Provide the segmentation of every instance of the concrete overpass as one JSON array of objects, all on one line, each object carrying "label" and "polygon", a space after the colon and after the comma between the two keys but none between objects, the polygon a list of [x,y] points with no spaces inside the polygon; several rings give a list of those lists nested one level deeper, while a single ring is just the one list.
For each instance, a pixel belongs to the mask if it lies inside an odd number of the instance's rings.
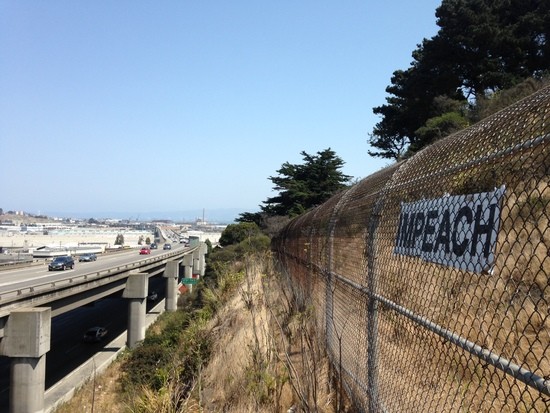
[{"label": "concrete overpass", "polygon": [[148,295],[148,278],[161,274],[166,278],[166,288],[165,311],[175,311],[177,306],[177,290],[180,274],[187,278],[204,276],[206,245],[202,243],[192,248],[178,248],[122,265],[86,274],[67,274],[46,282],[33,282],[29,284],[14,284],[0,290],[0,355],[11,357],[9,413],[24,412],[44,412],[45,372],[46,354],[50,349],[50,338],[51,318],[115,293],[122,291],[122,296],[128,300],[128,328],[126,345],[131,349],[145,338],[146,299]]}]

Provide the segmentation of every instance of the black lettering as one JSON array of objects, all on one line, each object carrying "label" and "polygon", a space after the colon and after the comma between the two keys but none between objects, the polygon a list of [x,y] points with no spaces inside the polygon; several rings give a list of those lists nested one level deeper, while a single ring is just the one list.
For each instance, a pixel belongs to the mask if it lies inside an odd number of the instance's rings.
[{"label": "black lettering", "polygon": [[450,252],[450,214],[448,210],[445,210],[442,218],[440,223],[439,230],[435,243],[433,251],[435,254],[439,249],[440,245],[443,244],[445,248],[445,252],[448,253]]},{"label": "black lettering", "polygon": [[413,237],[414,231],[415,218],[416,214],[412,212],[409,216],[409,221],[407,225],[405,244],[405,247],[408,248],[414,247],[414,235]]},{"label": "black lettering", "polygon": [[488,222],[484,224],[481,223],[482,212],[482,206],[480,203],[477,207],[475,218],[474,230],[472,237],[471,254],[472,256],[476,254],[478,238],[481,234],[485,234],[486,236],[485,242],[483,246],[483,254],[486,259],[489,256],[493,229],[495,211],[497,204],[492,204],[489,206],[490,210]]},{"label": "black lettering", "polygon": [[434,245],[430,242],[428,242],[428,237],[435,233],[435,225],[431,222],[438,217],[438,210],[431,210],[427,212],[427,217],[424,231],[424,235],[422,245],[422,252],[431,252]]},{"label": "black lettering", "polygon": [[416,240],[423,232],[424,227],[425,223],[425,214],[422,212],[417,212],[415,218],[414,223],[415,221],[414,228],[413,237],[411,246],[414,247],[416,246]]},{"label": "black lettering", "polygon": [[403,247],[407,238],[408,233],[407,232],[407,226],[409,215],[408,213],[402,212],[400,216],[400,218],[397,242],[396,243],[397,247]]},{"label": "black lettering", "polygon": [[471,224],[473,220],[473,214],[471,210],[468,206],[463,206],[458,212],[453,224],[452,242],[453,244],[453,253],[458,256],[462,256],[466,250],[469,240],[466,233],[464,234],[464,238],[462,242],[458,243],[457,239],[458,227],[460,221],[465,218],[468,224]]}]

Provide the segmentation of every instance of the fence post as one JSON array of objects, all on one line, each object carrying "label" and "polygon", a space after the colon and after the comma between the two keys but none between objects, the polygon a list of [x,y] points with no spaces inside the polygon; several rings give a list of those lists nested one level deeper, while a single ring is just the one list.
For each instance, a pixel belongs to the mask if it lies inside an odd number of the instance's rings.
[{"label": "fence post", "polygon": [[374,412],[379,411],[378,361],[378,301],[374,298],[377,291],[376,287],[377,283],[376,249],[375,245],[376,239],[376,233],[378,229],[380,218],[380,214],[383,207],[385,198],[382,190],[382,193],[373,208],[371,217],[368,227],[367,252],[367,288],[371,291],[368,295],[367,318],[367,369],[369,396],[369,411]]}]

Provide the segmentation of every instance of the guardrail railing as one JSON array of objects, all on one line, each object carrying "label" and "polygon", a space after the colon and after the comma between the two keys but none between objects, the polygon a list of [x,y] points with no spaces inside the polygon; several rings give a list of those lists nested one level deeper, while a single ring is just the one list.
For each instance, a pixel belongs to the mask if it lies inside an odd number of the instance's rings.
[{"label": "guardrail railing", "polygon": [[130,263],[94,272],[77,275],[71,275],[65,278],[40,282],[35,283],[29,286],[18,286],[14,284],[14,288],[0,293],[0,318],[8,315],[11,308],[10,304],[27,300],[33,300],[33,307],[35,304],[35,297],[47,293],[52,293],[58,290],[61,290],[69,286],[73,287],[95,281],[112,277],[117,274],[122,274],[147,267],[165,264],[168,260],[191,253],[197,248],[192,248],[178,251],[171,250]]}]

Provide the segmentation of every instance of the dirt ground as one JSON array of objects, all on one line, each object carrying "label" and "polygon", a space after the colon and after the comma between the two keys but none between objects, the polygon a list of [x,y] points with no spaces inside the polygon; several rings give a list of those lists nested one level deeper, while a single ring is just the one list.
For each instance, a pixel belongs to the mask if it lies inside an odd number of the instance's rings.
[{"label": "dirt ground", "polygon": [[[331,412],[338,411],[335,407],[335,395],[330,384],[328,363],[322,349],[314,343],[315,339],[307,315],[297,313],[293,310],[288,297],[280,290],[281,283],[265,263],[255,263],[247,265],[245,280],[232,297],[219,311],[208,327],[214,338],[214,347],[212,355],[197,381],[191,394],[184,406],[177,410],[158,408],[154,413],[171,412],[225,412],[229,413],[264,412],[300,412],[304,411]],[[119,363],[115,362],[103,374],[87,384],[76,393],[72,400],[59,408],[55,413],[90,412],[133,412],[130,408],[119,400],[118,392]],[[341,405],[340,411],[348,411]]]}]

